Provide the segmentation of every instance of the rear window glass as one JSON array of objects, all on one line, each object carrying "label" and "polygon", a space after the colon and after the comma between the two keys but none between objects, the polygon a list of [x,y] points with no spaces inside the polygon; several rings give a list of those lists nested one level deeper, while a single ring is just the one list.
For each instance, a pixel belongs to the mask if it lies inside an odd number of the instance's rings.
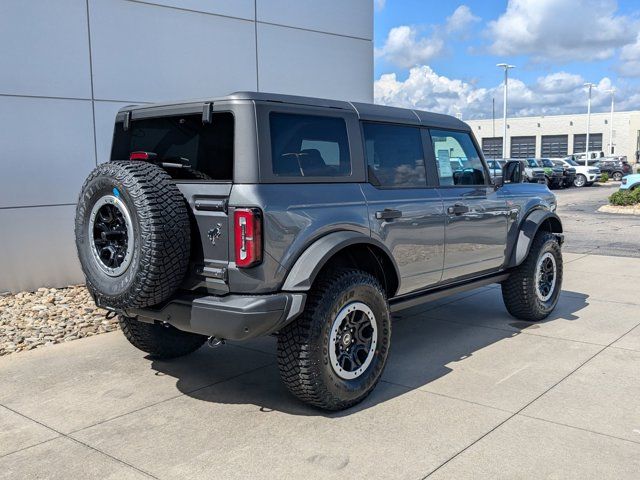
[{"label": "rear window glass", "polygon": [[330,177],[349,176],[351,172],[351,165],[346,124],[342,118],[322,116],[270,112],[271,153],[273,173],[278,176],[297,177]]},{"label": "rear window glass", "polygon": [[174,179],[184,179],[232,181],[234,152],[234,118],[230,112],[213,113],[211,123],[203,124],[201,114],[132,120],[129,130],[124,131],[122,123],[116,124],[111,160],[128,159],[131,152],[143,151],[157,154],[156,162],[160,163]]}]

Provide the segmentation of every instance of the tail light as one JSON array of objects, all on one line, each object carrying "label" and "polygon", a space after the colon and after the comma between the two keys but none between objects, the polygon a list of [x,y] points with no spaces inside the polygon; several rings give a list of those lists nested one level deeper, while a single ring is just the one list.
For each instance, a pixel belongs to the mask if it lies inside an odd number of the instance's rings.
[{"label": "tail light", "polygon": [[157,154],[153,152],[137,151],[135,151],[130,153],[129,160],[141,160],[145,161],[154,160],[157,156]]},{"label": "tail light", "polygon": [[241,208],[235,209],[234,216],[235,257],[236,265],[241,268],[245,268],[253,266],[261,262],[262,258],[262,218],[261,211],[256,208]]}]

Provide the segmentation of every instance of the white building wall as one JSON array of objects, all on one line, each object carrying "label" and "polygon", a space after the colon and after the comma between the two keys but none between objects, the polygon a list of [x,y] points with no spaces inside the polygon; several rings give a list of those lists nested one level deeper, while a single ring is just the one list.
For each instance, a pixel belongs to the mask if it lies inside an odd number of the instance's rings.
[{"label": "white building wall", "polygon": [[75,203],[83,180],[98,163],[108,159],[115,112],[128,104],[223,95],[242,89],[306,95],[370,102],[373,96],[373,0],[295,0],[61,0],[1,0],[0,7],[0,121],[0,145],[2,168],[0,179],[0,291],[31,289],[43,286],[62,286],[83,281],[76,257],[73,230]]},{"label": "white building wall", "polygon": [[[542,116],[507,118],[507,149],[505,157],[510,157],[511,137],[520,136],[536,136],[536,156],[541,157],[542,135],[568,135],[568,154],[573,153],[574,135],[586,134],[587,128],[587,114],[581,114],[569,115]],[[640,133],[640,111],[614,112],[613,125],[613,143],[615,155],[626,155],[630,162],[635,162],[638,138]],[[494,120],[489,119],[467,121],[481,146],[483,138],[494,137],[502,137],[503,127],[502,118]],[[590,134],[602,134],[602,150],[608,153],[608,148],[611,137],[610,123],[610,113],[592,113],[591,118]]]}]

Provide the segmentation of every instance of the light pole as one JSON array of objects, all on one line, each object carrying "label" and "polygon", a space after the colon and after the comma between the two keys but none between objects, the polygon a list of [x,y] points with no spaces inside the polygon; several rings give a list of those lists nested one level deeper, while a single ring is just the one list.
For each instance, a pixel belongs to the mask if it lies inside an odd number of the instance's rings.
[{"label": "light pole", "polygon": [[506,153],[507,145],[507,112],[508,90],[508,70],[516,67],[506,63],[501,63],[496,65],[498,67],[504,69],[504,87],[503,110],[503,153],[502,158],[508,158]]},{"label": "light pole", "polygon": [[596,86],[595,84],[588,82],[583,85],[588,88],[588,94],[587,117],[587,127],[586,136],[585,159],[585,165],[588,165],[589,140],[590,134],[590,126],[591,104],[591,100],[592,88]]},{"label": "light pole", "polygon": [[615,88],[612,88],[607,92],[611,94],[611,101],[610,122],[609,120],[610,126],[609,144],[609,148],[608,155],[614,154],[613,153],[613,126],[614,108]]}]

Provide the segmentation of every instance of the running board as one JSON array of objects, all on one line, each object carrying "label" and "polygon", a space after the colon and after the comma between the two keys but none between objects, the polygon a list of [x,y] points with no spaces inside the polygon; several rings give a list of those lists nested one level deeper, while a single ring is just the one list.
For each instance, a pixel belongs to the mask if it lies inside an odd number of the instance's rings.
[{"label": "running board", "polygon": [[501,272],[501,273],[483,277],[456,284],[452,284],[438,288],[415,292],[403,295],[390,299],[389,303],[391,311],[394,312],[432,301],[459,293],[506,280],[509,276],[509,272]]}]

